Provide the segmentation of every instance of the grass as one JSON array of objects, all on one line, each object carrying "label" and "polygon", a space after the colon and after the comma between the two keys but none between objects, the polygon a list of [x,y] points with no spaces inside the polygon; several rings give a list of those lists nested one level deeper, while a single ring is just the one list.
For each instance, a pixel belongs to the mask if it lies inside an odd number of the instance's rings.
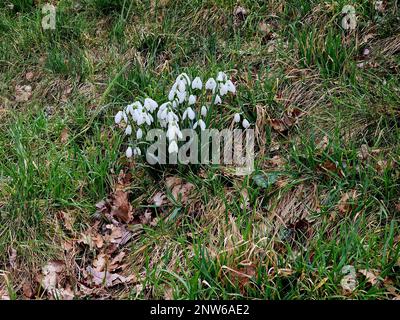
[{"label": "grass", "polygon": [[[4,275],[0,288],[5,288],[11,298],[21,299],[23,278],[33,279],[50,259],[64,259],[63,241],[72,237],[59,223],[58,214],[65,210],[75,215],[74,232],[82,232],[92,225],[97,202],[109,194],[117,173],[126,166],[123,142],[113,120],[114,113],[140,95],[161,99],[178,73],[200,74],[203,80],[219,70],[227,70],[238,84],[238,93],[230,108],[241,111],[258,127],[256,169],[252,176],[235,177],[224,167],[202,167],[199,172],[188,168],[168,169],[156,175],[140,162],[132,167],[132,204],[138,213],[149,207],[155,192],[165,191],[164,176],[178,176],[195,185],[195,200],[188,205],[176,200],[167,213],[156,212],[159,218],[156,226],[144,226],[141,234],[129,243],[129,268],[141,278],[136,284],[112,291],[112,298],[147,299],[169,298],[180,299],[389,299],[400,294],[399,255],[400,65],[399,8],[397,2],[388,2],[385,12],[377,12],[372,1],[248,1],[240,1],[246,16],[235,15],[236,1],[138,1],[106,0],[58,1],[56,30],[41,30],[41,2],[19,1],[0,3],[0,234],[0,269]],[[350,295],[344,295],[341,288],[342,267],[351,264],[358,270],[375,270],[380,280],[374,286],[358,272],[358,285]],[[304,114],[287,132],[279,133],[270,126],[268,119],[280,119],[289,108],[299,108]],[[357,30],[345,32],[340,26],[342,6],[353,3],[358,17]],[[32,96],[25,102],[15,102],[15,85],[32,85]],[[339,209],[343,195],[355,191],[357,196],[346,210]],[[10,248],[17,250],[18,269],[10,268]],[[369,155],[359,155],[366,146]],[[325,136],[326,147],[318,146]],[[223,114],[223,124],[231,120]],[[362,55],[367,47],[369,55]]]}]

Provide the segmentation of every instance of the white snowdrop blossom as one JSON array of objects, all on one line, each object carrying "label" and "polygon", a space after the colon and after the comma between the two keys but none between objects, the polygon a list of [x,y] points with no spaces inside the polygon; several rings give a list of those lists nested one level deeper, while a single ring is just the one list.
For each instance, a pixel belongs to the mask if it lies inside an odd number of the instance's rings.
[{"label": "white snowdrop blossom", "polygon": [[194,120],[195,118],[195,113],[191,107],[188,107],[184,112],[182,116],[182,119],[185,120],[187,116],[190,120]]},{"label": "white snowdrop blossom", "polygon": [[[169,143],[168,153],[177,153],[181,144],[183,144],[183,135],[181,129],[190,128],[197,131],[204,131],[208,127],[212,128],[215,121],[221,117],[216,116],[224,111],[219,108],[213,108],[217,105],[221,105],[225,99],[229,99],[229,96],[236,94],[236,87],[225,72],[219,71],[215,77],[210,77],[204,84],[199,76],[192,78],[185,73],[178,75],[164,100],[165,101],[157,101],[149,97],[139,99],[129,104],[123,109],[118,111],[115,116],[114,120],[117,125],[123,122],[123,128],[127,142],[126,157],[140,156],[144,151],[143,147],[139,148],[138,144],[142,145],[148,143],[145,141],[139,141],[148,134],[151,129],[164,129]],[[246,129],[250,127],[249,121],[243,118],[240,113],[235,113],[233,117],[235,123],[239,123],[243,120],[241,124]]]},{"label": "white snowdrop blossom", "polygon": [[201,90],[202,88],[202,82],[200,78],[201,77],[197,77],[193,80],[192,85],[192,89],[194,90],[196,89]]},{"label": "white snowdrop blossom", "polygon": [[207,90],[211,90],[214,93],[216,89],[217,85],[216,80],[215,82],[214,78],[209,78],[206,83],[205,86],[205,87]]},{"label": "white snowdrop blossom", "polygon": [[127,135],[131,135],[132,133],[132,129],[131,125],[128,125],[125,130],[125,134]]},{"label": "white snowdrop blossom", "polygon": [[225,84],[221,84],[220,86],[220,90],[219,93],[221,97],[227,94],[228,92],[227,86]]},{"label": "white snowdrop blossom", "polygon": [[170,154],[173,153],[177,153],[179,149],[178,150],[178,146],[175,140],[173,140],[169,145],[168,151]]},{"label": "white snowdrop blossom", "polygon": [[119,111],[115,116],[115,123],[118,124],[122,121],[123,114],[122,111]]},{"label": "white snowdrop blossom", "polygon": [[243,128],[246,129],[250,127],[250,124],[248,120],[247,119],[243,119],[242,124]]},{"label": "white snowdrop blossom", "polygon": [[207,114],[207,110],[208,111],[206,106],[203,105],[201,109],[201,114],[204,118]]},{"label": "white snowdrop blossom", "polygon": [[142,130],[143,129],[139,128],[138,129],[136,132],[136,138],[139,140],[142,138],[143,134]]},{"label": "white snowdrop blossom", "polygon": [[198,125],[200,127],[201,131],[204,131],[206,129],[206,125],[204,121],[201,119],[200,119],[193,125],[193,129],[196,129]]},{"label": "white snowdrop blossom", "polygon": [[190,105],[194,105],[196,102],[196,96],[192,95],[190,95],[188,100],[188,104]]},{"label": "white snowdrop blossom", "polygon": [[214,103],[217,105],[221,104],[222,102],[221,97],[218,95],[216,95]]},{"label": "white snowdrop blossom", "polygon": [[226,85],[228,92],[230,92],[234,94],[236,93],[236,88],[232,81],[230,80],[228,80],[225,85]]},{"label": "white snowdrop blossom", "polygon": [[127,158],[131,158],[133,153],[133,151],[131,147],[128,147],[126,151],[126,156]]}]

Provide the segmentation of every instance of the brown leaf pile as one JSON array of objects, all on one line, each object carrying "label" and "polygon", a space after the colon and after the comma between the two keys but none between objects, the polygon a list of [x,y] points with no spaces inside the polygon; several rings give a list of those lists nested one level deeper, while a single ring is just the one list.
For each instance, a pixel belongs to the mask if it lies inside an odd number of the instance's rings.
[{"label": "brown leaf pile", "polygon": [[282,118],[278,119],[270,119],[269,121],[272,128],[277,131],[281,133],[283,133],[289,130],[293,125],[297,124],[298,120],[302,115],[303,114],[301,110],[296,108],[289,110],[285,112]]}]

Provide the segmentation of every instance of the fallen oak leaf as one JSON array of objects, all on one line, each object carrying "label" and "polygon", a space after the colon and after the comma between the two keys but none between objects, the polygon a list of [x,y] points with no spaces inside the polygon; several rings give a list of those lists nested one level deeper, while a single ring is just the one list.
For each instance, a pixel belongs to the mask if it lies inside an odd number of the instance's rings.
[{"label": "fallen oak leaf", "polygon": [[358,272],[365,276],[368,283],[369,283],[374,286],[375,285],[379,282],[379,272],[378,270],[374,270],[360,269],[362,270],[358,270]]},{"label": "fallen oak leaf", "polygon": [[181,179],[180,178],[171,176],[166,178],[166,187],[170,190],[172,195],[177,202],[179,200],[184,204],[188,203],[190,193],[194,187],[194,185],[190,183],[186,182],[186,183]]},{"label": "fallen oak leaf", "polygon": [[119,274],[108,272],[101,272],[97,271],[91,267],[89,265],[86,269],[94,285],[99,286],[111,287],[120,284],[128,284],[136,281],[136,277],[133,275],[126,277]]},{"label": "fallen oak leaf", "polygon": [[341,198],[338,205],[338,209],[341,214],[345,214],[351,211],[353,208],[355,204],[355,201],[357,197],[357,194],[356,190],[351,190],[351,191],[344,193]]}]

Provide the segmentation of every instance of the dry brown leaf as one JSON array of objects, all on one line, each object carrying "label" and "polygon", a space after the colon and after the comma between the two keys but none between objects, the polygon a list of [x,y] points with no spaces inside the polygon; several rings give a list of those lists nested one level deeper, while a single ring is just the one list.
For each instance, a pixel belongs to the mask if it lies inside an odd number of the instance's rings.
[{"label": "dry brown leaf", "polygon": [[25,280],[22,286],[22,292],[24,296],[30,299],[34,297],[35,293],[31,284],[26,280]]},{"label": "dry brown leaf", "polygon": [[121,225],[117,226],[113,224],[109,224],[105,226],[107,227],[106,228],[112,231],[109,235],[105,235],[105,237],[104,237],[107,242],[122,246],[125,244],[132,238],[133,234],[129,230],[128,231],[124,225]]},{"label": "dry brown leaf", "polygon": [[317,150],[321,152],[325,150],[329,144],[329,137],[325,135],[319,142],[316,147]]},{"label": "dry brown leaf", "polygon": [[29,85],[16,85],[15,90],[15,98],[16,102],[26,102],[31,98],[32,94],[32,87]]},{"label": "dry brown leaf", "polygon": [[67,127],[65,127],[61,132],[60,137],[60,141],[62,144],[66,144],[68,141],[69,135],[69,131]]},{"label": "dry brown leaf", "polygon": [[289,110],[285,112],[284,116],[280,119],[272,119],[269,121],[272,128],[279,132],[283,133],[284,132],[290,129],[290,127],[291,127],[298,122],[298,120],[302,114],[302,110],[295,108]]},{"label": "dry brown leaf", "polygon": [[42,269],[42,275],[41,284],[44,289],[53,295],[53,291],[58,287],[60,279],[61,274],[65,271],[65,265],[62,261],[58,260],[52,260],[54,261],[49,261]]},{"label": "dry brown leaf", "polygon": [[30,81],[33,80],[34,76],[34,73],[30,71],[31,72],[27,72],[25,75],[26,80]]},{"label": "dry brown leaf", "polygon": [[341,198],[338,205],[338,209],[341,214],[345,214],[350,212],[354,207],[355,203],[355,199],[356,200],[358,195],[357,194],[356,190],[351,190],[351,191],[344,193]]},{"label": "dry brown leaf", "polygon": [[194,187],[194,185],[190,183],[186,183],[181,179],[177,177],[172,176],[166,178],[166,187],[171,190],[171,192],[175,200],[179,200],[184,204],[188,203],[190,193]]},{"label": "dry brown leaf", "polygon": [[9,253],[9,263],[11,267],[11,268],[15,268],[16,266],[17,255],[17,251],[13,248],[10,248]]},{"label": "dry brown leaf", "polygon": [[126,284],[131,283],[136,281],[136,277],[133,275],[126,277],[119,274],[108,272],[101,272],[97,271],[90,266],[86,269],[94,285],[99,286],[111,287],[116,285],[119,284]]},{"label": "dry brown leaf", "polygon": [[64,223],[65,228],[70,231],[73,231],[74,219],[73,215],[70,212],[62,211],[61,210],[60,215]]},{"label": "dry brown leaf", "polygon": [[381,273],[377,270],[372,270],[363,269],[359,270],[359,273],[363,274],[366,278],[369,284],[370,283],[372,285],[376,285],[379,281],[379,273]]}]

